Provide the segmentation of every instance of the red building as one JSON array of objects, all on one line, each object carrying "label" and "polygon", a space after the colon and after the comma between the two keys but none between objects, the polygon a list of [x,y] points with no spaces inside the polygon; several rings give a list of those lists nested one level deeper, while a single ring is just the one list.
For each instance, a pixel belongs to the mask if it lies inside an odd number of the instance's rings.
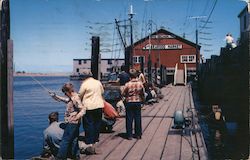
[{"label": "red building", "polygon": [[[161,65],[165,66],[167,70],[167,74],[169,78],[174,76],[175,72],[175,68],[184,72],[185,70],[185,65],[186,63],[187,76],[191,76],[196,74],[196,59],[197,61],[196,52],[196,44],[181,37],[163,29],[161,29],[148,36],[134,43],[133,56],[133,63],[135,68],[140,69],[140,59],[143,59],[145,71],[147,75],[147,71],[148,57],[150,53],[152,64],[153,73],[155,70],[155,63],[158,71]],[[197,46],[198,52],[198,61],[200,56],[200,45]]]}]

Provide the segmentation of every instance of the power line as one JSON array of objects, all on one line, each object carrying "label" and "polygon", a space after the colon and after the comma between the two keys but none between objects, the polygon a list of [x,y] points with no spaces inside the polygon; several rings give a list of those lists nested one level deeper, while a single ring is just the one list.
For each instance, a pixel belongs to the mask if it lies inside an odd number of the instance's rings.
[{"label": "power line", "polygon": [[199,33],[201,34],[210,35],[213,33],[203,32],[200,31]]},{"label": "power line", "polygon": [[198,43],[201,45],[208,46],[212,46],[212,44]]},{"label": "power line", "polygon": [[214,10],[218,0],[215,0],[213,7],[205,23],[201,29],[200,30],[204,29],[205,25],[206,26],[208,21],[209,21],[212,14]]},{"label": "power line", "polygon": [[200,39],[207,40],[211,40],[213,39],[209,38],[200,37]]}]

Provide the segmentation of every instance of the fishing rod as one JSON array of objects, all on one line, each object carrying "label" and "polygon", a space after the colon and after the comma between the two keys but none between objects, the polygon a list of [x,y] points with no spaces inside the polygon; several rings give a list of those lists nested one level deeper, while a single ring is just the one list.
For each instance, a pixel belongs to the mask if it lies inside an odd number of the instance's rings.
[{"label": "fishing rod", "polygon": [[40,82],[32,76],[30,76],[34,81],[42,87],[45,91],[49,93],[53,93],[55,91],[52,91],[47,88],[42,84],[40,83],[42,82]]}]

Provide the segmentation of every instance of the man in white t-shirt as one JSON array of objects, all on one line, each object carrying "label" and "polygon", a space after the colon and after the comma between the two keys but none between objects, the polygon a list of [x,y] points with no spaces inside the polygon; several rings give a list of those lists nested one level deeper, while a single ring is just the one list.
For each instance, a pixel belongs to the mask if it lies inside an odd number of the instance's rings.
[{"label": "man in white t-shirt", "polygon": [[226,44],[226,48],[227,48],[231,49],[232,47],[232,45],[234,40],[231,34],[229,33],[228,33],[225,38]]}]

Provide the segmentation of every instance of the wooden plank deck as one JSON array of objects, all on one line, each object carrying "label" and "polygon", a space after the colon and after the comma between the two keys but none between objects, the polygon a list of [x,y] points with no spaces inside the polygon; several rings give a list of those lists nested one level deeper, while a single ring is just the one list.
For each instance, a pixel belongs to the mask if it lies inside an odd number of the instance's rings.
[{"label": "wooden plank deck", "polygon": [[134,139],[130,140],[125,139],[122,135],[125,135],[126,131],[125,126],[125,118],[120,118],[116,123],[113,129],[114,133],[109,133],[101,134],[100,141],[97,145],[97,149],[100,153],[96,155],[81,155],[81,159],[96,160],[118,160],[122,159],[127,160],[136,160],[141,159],[145,160],[160,159],[174,160],[207,159],[207,152],[202,133],[198,124],[198,120],[195,111],[193,121],[195,132],[190,133],[188,128],[185,132],[181,130],[172,129],[173,119],[171,118],[176,110],[183,110],[186,116],[190,114],[185,111],[189,108],[194,108],[191,89],[190,85],[184,86],[175,86],[169,85],[161,90],[165,97],[158,103],[151,106],[144,106],[145,110],[142,110],[142,128],[143,132],[142,139],[138,140]]}]

